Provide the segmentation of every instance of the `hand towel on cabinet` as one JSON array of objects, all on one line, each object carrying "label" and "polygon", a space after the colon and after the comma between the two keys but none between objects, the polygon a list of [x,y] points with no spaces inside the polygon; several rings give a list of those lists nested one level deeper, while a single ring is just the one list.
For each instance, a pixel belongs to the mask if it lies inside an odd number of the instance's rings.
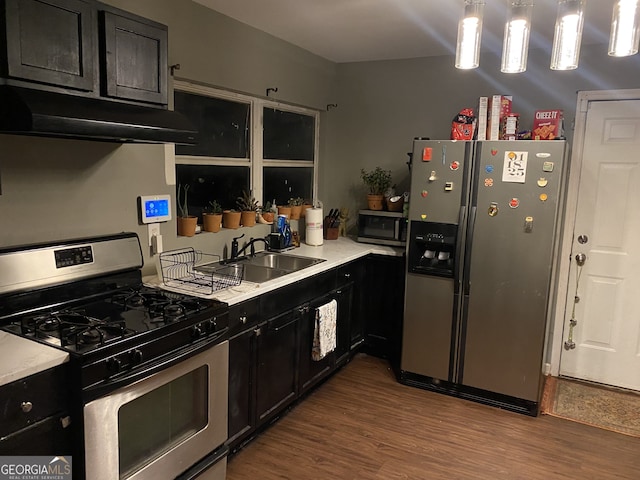
[{"label": "hand towel on cabinet", "polygon": [[333,300],[325,304],[317,307],[315,313],[315,320],[314,337],[312,353],[312,360],[319,361],[336,348],[336,333],[337,311],[337,301]]}]

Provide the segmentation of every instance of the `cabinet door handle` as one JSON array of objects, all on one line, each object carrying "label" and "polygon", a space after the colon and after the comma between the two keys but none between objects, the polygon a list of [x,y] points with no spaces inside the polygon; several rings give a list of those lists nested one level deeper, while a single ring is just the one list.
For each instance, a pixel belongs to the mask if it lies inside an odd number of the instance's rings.
[{"label": "cabinet door handle", "polygon": [[351,274],[349,273],[345,273],[344,276],[344,278],[349,279],[351,276]]},{"label": "cabinet door handle", "polygon": [[297,319],[295,319],[291,321],[280,326],[274,328],[273,331],[276,332],[277,332],[291,325],[297,321]]},{"label": "cabinet door handle", "polygon": [[28,413],[32,410],[33,406],[32,402],[28,401],[21,403],[21,409],[24,413]]},{"label": "cabinet door handle", "polygon": [[255,336],[257,337],[261,335],[261,328],[256,328],[254,331]]},{"label": "cabinet door handle", "polygon": [[243,316],[245,315],[239,317],[240,321],[242,324],[246,324],[247,322],[247,316]]}]

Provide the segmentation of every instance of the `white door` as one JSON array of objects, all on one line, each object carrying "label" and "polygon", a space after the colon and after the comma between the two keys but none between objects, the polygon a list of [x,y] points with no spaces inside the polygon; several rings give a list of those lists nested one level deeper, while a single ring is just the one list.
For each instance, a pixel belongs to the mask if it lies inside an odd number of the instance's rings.
[{"label": "white door", "polygon": [[[559,374],[640,391],[640,100],[620,100],[616,101],[590,101],[586,118],[577,208],[573,235],[572,256],[564,330],[564,341]],[[581,268],[575,257],[579,254],[587,255]]]}]

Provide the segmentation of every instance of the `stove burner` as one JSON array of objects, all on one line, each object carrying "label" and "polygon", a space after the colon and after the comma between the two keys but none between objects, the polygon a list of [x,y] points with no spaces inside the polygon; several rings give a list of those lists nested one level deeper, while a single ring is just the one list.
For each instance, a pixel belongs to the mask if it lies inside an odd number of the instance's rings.
[{"label": "stove burner", "polygon": [[80,335],[81,339],[83,343],[94,344],[99,343],[103,337],[103,335],[98,328],[93,328],[83,331]]},{"label": "stove burner", "polygon": [[37,322],[39,319],[41,322],[39,326],[42,330],[48,332],[52,332],[56,330],[60,327],[60,320],[55,317],[40,317],[34,320]]},{"label": "stove burner", "polygon": [[163,310],[164,315],[170,317],[174,317],[185,314],[185,308],[182,304],[178,303],[172,303],[167,305],[166,305]]}]

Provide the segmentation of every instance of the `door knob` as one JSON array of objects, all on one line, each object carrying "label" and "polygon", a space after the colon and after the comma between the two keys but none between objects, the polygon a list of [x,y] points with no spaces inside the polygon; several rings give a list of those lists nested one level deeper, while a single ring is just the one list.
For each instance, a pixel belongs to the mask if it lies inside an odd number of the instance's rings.
[{"label": "door knob", "polygon": [[579,253],[575,255],[575,259],[578,266],[583,266],[587,258],[586,254],[582,253]]}]

